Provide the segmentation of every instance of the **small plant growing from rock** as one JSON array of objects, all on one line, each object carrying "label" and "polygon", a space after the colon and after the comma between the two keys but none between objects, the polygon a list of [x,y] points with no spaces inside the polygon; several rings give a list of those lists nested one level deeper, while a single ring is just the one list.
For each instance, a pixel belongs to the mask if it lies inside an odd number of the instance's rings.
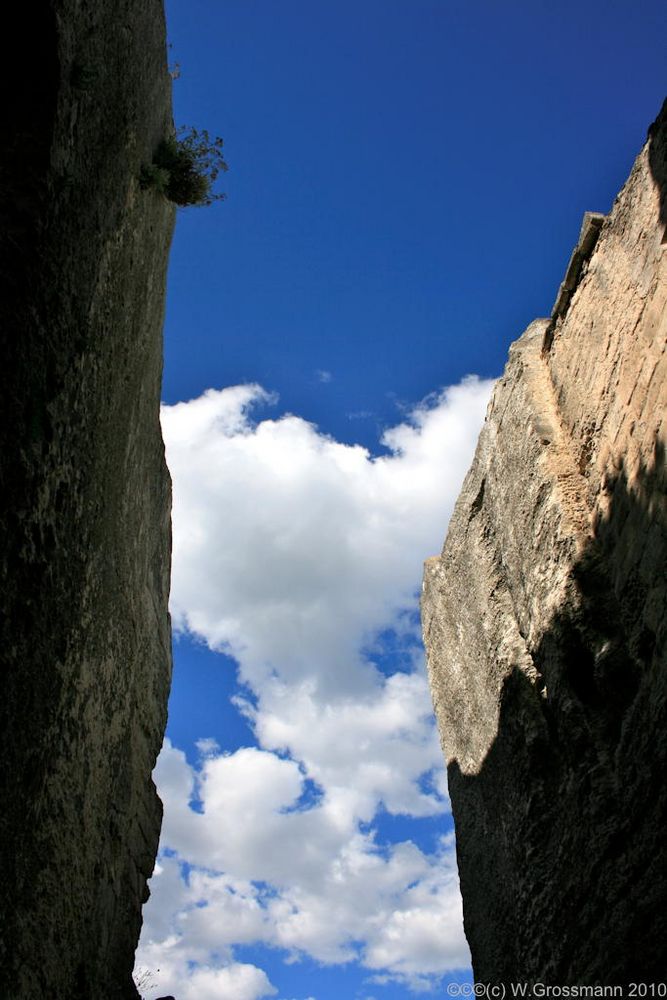
[{"label": "small plant growing from rock", "polygon": [[151,970],[141,967],[134,970],[133,977],[134,983],[138,990],[141,990],[151,988],[154,984],[155,978],[154,974]]},{"label": "small plant growing from rock", "polygon": [[188,127],[178,128],[174,135],[162,141],[157,148],[151,164],[142,168],[139,185],[144,189],[155,189],[175,204],[182,207],[208,205],[225,198],[225,193],[213,193],[212,187],[219,174],[228,169],[222,153],[223,140],[219,137],[211,138],[208,131]]}]

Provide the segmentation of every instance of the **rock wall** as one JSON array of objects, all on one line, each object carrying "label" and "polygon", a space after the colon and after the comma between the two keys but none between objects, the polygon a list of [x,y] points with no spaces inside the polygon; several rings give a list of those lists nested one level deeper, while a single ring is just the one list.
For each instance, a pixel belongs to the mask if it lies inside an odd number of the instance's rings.
[{"label": "rock wall", "polygon": [[667,470],[664,453],[667,442],[667,103],[608,218],[587,217],[551,319],[535,321],[511,349],[508,365],[494,392],[475,457],[453,515],[442,555],[426,562],[421,613],[432,692],[448,769],[467,933],[476,980],[486,983],[538,982],[569,986],[667,980],[667,658]]},{"label": "rock wall", "polygon": [[159,195],[139,190],[138,175],[171,124],[171,83],[166,64],[165,27],[161,0],[45,0],[15,7],[10,44],[21,74],[14,79],[0,142],[0,330],[2,345],[0,376],[0,647],[2,662],[0,706],[0,996],[3,1000],[136,998],[131,972],[141,921],[140,910],[156,851],[162,810],[150,776],[164,731],[171,662],[168,613],[170,487],[159,426],[165,274],[175,211]]}]

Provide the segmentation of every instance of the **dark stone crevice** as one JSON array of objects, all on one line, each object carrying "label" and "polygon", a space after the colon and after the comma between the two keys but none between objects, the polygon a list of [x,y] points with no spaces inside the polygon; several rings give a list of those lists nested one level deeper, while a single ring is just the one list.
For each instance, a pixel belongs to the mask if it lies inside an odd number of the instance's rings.
[{"label": "dark stone crevice", "polygon": [[[640,468],[630,485],[625,469],[618,471],[609,515],[597,520],[590,545],[573,569],[579,599],[556,615],[531,656],[546,685],[546,699],[518,667],[507,679],[502,692],[498,733],[477,775],[463,775],[454,761],[448,769],[455,818],[466,930],[471,946],[476,980],[484,982],[532,981],[607,985],[664,981],[667,970],[667,858],[663,832],[667,827],[667,675],[664,670],[667,622],[647,641],[643,609],[658,599],[664,604],[667,581],[641,572],[641,561],[630,586],[615,567],[614,552],[621,529],[640,539],[651,537],[656,563],[667,566],[667,466],[663,447],[658,443],[652,466]],[[483,895],[476,891],[481,879],[486,888]]]},{"label": "dark stone crevice", "polygon": [[168,615],[170,487],[159,426],[165,275],[174,217],[172,206],[138,187],[139,168],[171,125],[171,83],[167,69],[163,9],[157,0],[91,4],[58,0],[17,9],[11,42],[23,69],[0,141],[0,334],[3,358],[0,399],[0,560],[2,678],[0,692],[0,996],[20,1000],[56,996],[77,1000],[137,997],[130,973],[141,920],[140,909],[157,844],[161,809],[150,776],[164,730],[170,670]]}]

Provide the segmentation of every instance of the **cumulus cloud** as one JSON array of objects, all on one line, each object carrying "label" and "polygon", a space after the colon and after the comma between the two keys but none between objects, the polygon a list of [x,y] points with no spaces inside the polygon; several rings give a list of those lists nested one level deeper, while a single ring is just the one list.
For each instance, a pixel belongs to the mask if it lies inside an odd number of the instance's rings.
[{"label": "cumulus cloud", "polygon": [[[214,962],[232,965],[234,945],[261,943],[283,949],[295,958],[306,954],[326,964],[358,960],[370,970],[378,970],[410,985],[420,985],[426,977],[466,966],[469,957],[462,931],[461,905],[451,841],[444,837],[438,853],[429,857],[410,841],[379,848],[372,832],[339,824],[324,800],[305,809],[291,809],[299,799],[304,776],[299,777],[295,764],[264,751],[249,748],[203,761],[201,770],[188,764],[183,753],[167,743],[156,776],[165,801],[165,841],[176,855],[163,857],[154,877],[139,957],[141,966],[161,968],[161,979],[172,992],[188,996],[192,977],[189,962],[206,971],[205,984],[213,974]],[[201,802],[201,812],[188,806],[188,795]],[[182,879],[181,859],[188,860],[188,879]],[[251,981],[266,989],[268,984],[255,978]],[[246,850],[241,838],[251,839]]]},{"label": "cumulus cloud", "polygon": [[472,377],[422,403],[381,437],[379,455],[324,435],[312,424],[292,414],[256,420],[252,414],[278,401],[257,384],[210,390],[196,400],[162,408],[162,422],[174,490],[173,616],[176,626],[235,658],[244,688],[234,701],[251,723],[259,745],[223,755],[212,739],[200,740],[200,762],[194,768],[179,749],[166,742],[155,776],[165,806],[162,864],[153,879],[140,962],[170,969],[169,990],[180,995],[255,998],[271,995],[273,988],[261,970],[234,961],[233,945],[261,943],[326,962],[361,961],[376,977],[389,976],[416,989],[442,973],[468,964],[452,844],[445,840],[436,854],[426,855],[411,842],[378,845],[372,823],[380,810],[409,817],[431,816],[447,810],[445,776],[433,720],[419,640],[415,601],[423,559],[437,551],[474,447],[492,384]]},{"label": "cumulus cloud", "polygon": [[273,674],[290,683],[309,678],[330,695],[355,694],[372,684],[372,675],[364,669],[359,647],[402,609],[412,605],[423,558],[439,549],[447,520],[471,456],[489,394],[490,383],[471,378],[415,409],[406,421],[384,433],[381,443],[388,453],[374,458],[365,448],[335,441],[301,418],[289,414],[253,423],[252,408],[274,398],[257,384],[209,391],[195,400],[162,408],[162,423],[174,488],[174,538],[172,604],[176,627],[189,628],[215,648],[229,652],[240,662],[243,680],[258,686]]},{"label": "cumulus cloud", "polygon": [[[389,813],[425,816],[444,811],[446,804],[439,777],[443,767],[443,760],[432,718],[432,709],[425,674],[421,671],[410,673],[398,672],[387,678],[377,673],[371,691],[354,698],[323,699],[313,684],[286,685],[271,681],[263,688],[257,709],[245,705],[261,746],[276,751],[288,751],[302,762],[306,775],[327,791],[327,802],[338,804],[348,821],[370,821],[381,803]],[[430,791],[424,791],[419,778],[430,775]]]},{"label": "cumulus cloud", "polygon": [[185,1000],[252,1000],[273,995],[277,992],[261,969],[249,964],[234,963],[221,968],[200,967],[193,971],[180,995]]},{"label": "cumulus cloud", "polygon": [[187,951],[182,937],[170,937],[157,946],[151,943],[140,946],[139,955],[144,964],[143,968],[156,970],[141,988],[142,997],[149,998],[163,996],[165,988],[175,991],[179,1000],[261,1000],[275,995],[277,991],[263,970],[251,964],[236,962],[231,959],[223,965],[219,964],[219,953],[211,954],[212,965],[196,964],[197,958],[204,958],[204,950],[196,943]]}]

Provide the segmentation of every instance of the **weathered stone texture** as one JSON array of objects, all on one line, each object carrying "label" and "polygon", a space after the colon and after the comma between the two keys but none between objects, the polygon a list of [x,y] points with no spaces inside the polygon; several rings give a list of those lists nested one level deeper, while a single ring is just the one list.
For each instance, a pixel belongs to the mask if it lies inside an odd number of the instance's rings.
[{"label": "weathered stone texture", "polygon": [[665,652],[667,597],[667,355],[667,104],[597,238],[578,248],[576,286],[558,298],[552,319],[535,321],[511,349],[508,365],[494,392],[472,466],[455,509],[442,555],[426,561],[422,615],[432,691],[448,768],[467,932],[477,980],[484,982],[538,981],[563,985],[665,980],[667,976],[667,661]]},{"label": "weathered stone texture", "polygon": [[3,659],[0,701],[0,995],[3,1000],[136,998],[131,974],[142,906],[156,851],[162,810],[150,776],[164,731],[170,672],[170,640],[168,614],[170,489],[159,425],[165,273],[175,211],[161,197],[139,189],[138,174],[171,124],[171,83],[167,69],[163,10],[160,0],[58,0],[18,6],[10,42],[22,71],[7,105],[0,160],[0,334],[2,338],[0,409],[0,651]]}]

